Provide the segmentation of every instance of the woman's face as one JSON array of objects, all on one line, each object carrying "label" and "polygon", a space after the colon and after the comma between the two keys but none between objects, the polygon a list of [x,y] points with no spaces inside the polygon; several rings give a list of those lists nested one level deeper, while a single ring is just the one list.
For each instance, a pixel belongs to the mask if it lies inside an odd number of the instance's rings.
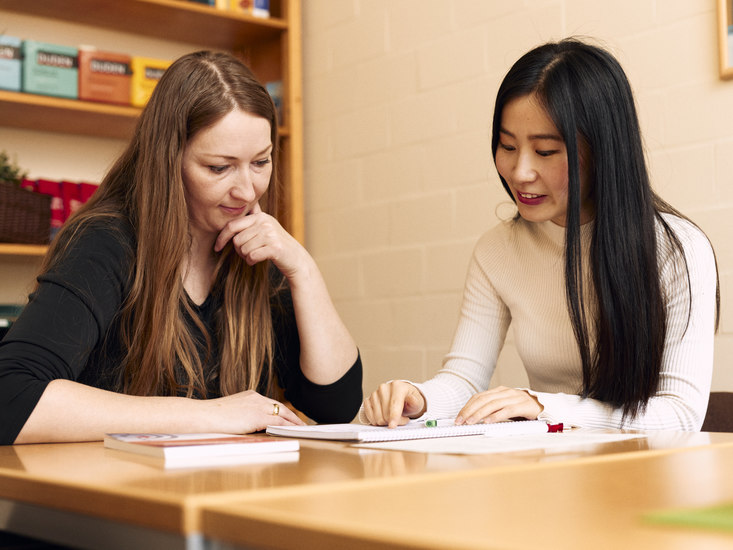
[{"label": "woman's face", "polygon": [[198,132],[188,141],[183,154],[182,174],[192,234],[214,239],[230,220],[248,214],[268,188],[272,171],[272,146],[270,134],[271,128],[268,120],[236,109],[225,116],[213,125]]},{"label": "woman's face", "polygon": [[[501,117],[500,139],[495,156],[497,170],[509,187],[517,205],[519,213],[526,221],[539,222],[550,220],[561,227],[566,225],[568,197],[568,162],[566,145],[554,124],[534,95],[530,94],[512,100],[505,105]],[[594,204],[589,197],[592,187],[589,176],[587,147],[580,141],[581,199],[580,224],[590,221],[594,216]]]}]

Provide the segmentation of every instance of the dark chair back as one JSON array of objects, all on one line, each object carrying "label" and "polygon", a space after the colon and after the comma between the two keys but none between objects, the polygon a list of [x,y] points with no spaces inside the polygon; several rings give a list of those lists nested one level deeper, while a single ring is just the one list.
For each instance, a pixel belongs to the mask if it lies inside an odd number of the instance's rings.
[{"label": "dark chair back", "polygon": [[708,407],[701,431],[708,432],[733,432],[733,392],[711,392]]}]

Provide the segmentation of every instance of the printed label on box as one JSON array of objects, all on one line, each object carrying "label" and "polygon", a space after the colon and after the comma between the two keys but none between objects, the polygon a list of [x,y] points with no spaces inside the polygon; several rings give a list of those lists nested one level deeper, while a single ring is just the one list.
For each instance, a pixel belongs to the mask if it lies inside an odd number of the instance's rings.
[{"label": "printed label on box", "polygon": [[130,64],[131,59],[128,55],[85,49],[81,49],[79,53],[79,98],[83,100],[104,102],[125,105],[130,105],[131,76],[132,72]]},{"label": "printed label on box", "polygon": [[20,91],[21,87],[21,78],[22,58],[21,47],[22,41],[18,38],[4,35],[0,35],[0,88],[13,91]]},{"label": "printed label on box", "polygon": [[26,92],[78,99],[78,50],[71,47],[26,40],[23,44],[22,90]]},{"label": "printed label on box", "polygon": [[134,56],[131,59],[132,70],[131,91],[131,105],[138,107],[144,107],[151,95],[156,85],[171,62],[167,60],[153,59]]}]

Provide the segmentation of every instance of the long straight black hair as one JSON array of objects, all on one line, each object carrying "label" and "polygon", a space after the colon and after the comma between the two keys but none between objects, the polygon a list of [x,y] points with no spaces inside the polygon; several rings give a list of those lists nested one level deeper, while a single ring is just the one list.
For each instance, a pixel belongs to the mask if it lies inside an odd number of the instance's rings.
[{"label": "long straight black hair", "polygon": [[[665,297],[661,288],[657,258],[657,222],[687,271],[687,265],[681,243],[660,213],[668,213],[684,217],[652,191],[648,174],[634,98],[625,73],[615,58],[605,50],[576,39],[571,38],[537,47],[520,58],[506,75],[498,91],[493,118],[492,151],[495,160],[499,143],[502,113],[507,102],[532,94],[543,105],[565,142],[568,156],[568,197],[565,251],[566,294],[569,312],[581,357],[583,373],[582,397],[594,398],[623,409],[624,417],[633,417],[642,412],[658,385],[667,327]],[[589,149],[591,197],[595,207],[595,223],[589,252],[596,307],[583,304],[582,254],[580,236],[580,142]],[[591,347],[589,323],[594,323],[595,344]],[[504,189],[512,196],[506,181],[501,178]]]}]

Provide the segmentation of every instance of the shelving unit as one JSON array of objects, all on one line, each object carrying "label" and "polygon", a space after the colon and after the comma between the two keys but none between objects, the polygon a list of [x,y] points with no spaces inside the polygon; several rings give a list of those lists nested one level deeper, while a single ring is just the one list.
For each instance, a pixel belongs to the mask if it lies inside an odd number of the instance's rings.
[{"label": "shelving unit", "polygon": [[[193,43],[206,47],[231,51],[247,63],[262,82],[283,80],[283,118],[280,129],[280,172],[283,191],[277,215],[283,226],[300,241],[304,243],[303,195],[302,93],[300,0],[270,0],[271,17],[266,19],[216,9],[206,5],[176,0],[1,0],[0,9],[37,17],[61,20],[172,41]],[[61,133],[124,139],[131,137],[140,109],[134,108],[6,91],[0,91],[0,126]],[[46,247],[0,244],[0,255],[41,255]],[[13,29],[2,29],[11,35]]]},{"label": "shelving unit", "polygon": [[40,256],[44,255],[48,247],[44,245],[14,244],[16,243],[0,243],[0,255],[9,256]]}]

